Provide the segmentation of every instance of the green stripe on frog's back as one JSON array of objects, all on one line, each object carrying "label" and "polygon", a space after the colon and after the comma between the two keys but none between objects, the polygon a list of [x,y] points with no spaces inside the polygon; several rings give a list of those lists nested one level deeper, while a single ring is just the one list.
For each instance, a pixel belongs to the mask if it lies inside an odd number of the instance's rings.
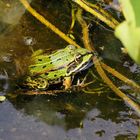
[{"label": "green stripe on frog's back", "polygon": [[40,56],[34,57],[32,58],[32,62],[36,65],[38,66],[41,65],[45,64],[46,66],[49,62],[53,62],[52,63],[58,60],[62,59],[66,57],[68,58],[70,55],[73,56],[74,56],[74,54],[67,52],[62,51],[62,52],[50,55],[45,55],[45,54]]},{"label": "green stripe on frog's back", "polygon": [[[45,53],[43,55],[43,53],[40,55],[33,57],[32,56],[32,60],[33,60],[35,64],[40,64],[48,62],[48,61],[55,61],[59,58],[61,58],[68,55],[69,53],[73,53],[69,51],[67,47],[66,48],[58,50],[53,52],[52,54],[48,55]],[[50,59],[51,57],[51,60]]]},{"label": "green stripe on frog's back", "polygon": [[36,57],[33,58],[32,61],[34,64],[35,65],[30,65],[29,70],[30,73],[34,75],[34,74],[37,75],[43,73],[48,72],[52,70],[55,70],[65,67],[74,61],[74,53],[67,52],[61,51],[58,52],[60,53],[57,52],[54,54],[46,56],[47,55],[43,55]]},{"label": "green stripe on frog's back", "polygon": [[61,79],[62,81],[62,78],[66,76],[65,74],[67,71],[67,69],[62,69],[64,68],[57,70],[57,74],[56,71],[49,71],[51,72],[41,74],[40,77],[44,78],[45,77],[50,83],[51,81],[57,83],[58,81],[59,83]]}]

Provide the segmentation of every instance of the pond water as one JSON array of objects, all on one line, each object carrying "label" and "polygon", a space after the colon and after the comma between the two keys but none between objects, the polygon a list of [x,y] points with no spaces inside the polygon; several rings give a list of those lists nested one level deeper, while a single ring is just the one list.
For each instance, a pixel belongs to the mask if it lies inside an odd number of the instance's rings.
[{"label": "pond water", "polygon": [[[115,94],[110,90],[106,92],[101,94],[87,94],[80,92],[55,96],[39,95],[41,96],[28,96],[22,95],[15,97],[7,97],[6,101],[0,103],[0,140],[30,140],[34,139],[47,140],[136,140],[139,126],[139,118],[134,111],[121,100],[112,100],[108,97]],[[0,95],[6,95],[10,93],[15,92],[13,86],[15,84],[13,79],[16,75],[16,68],[14,63],[14,59],[23,59],[27,56],[31,56],[31,49],[36,50],[40,48],[45,49],[60,49],[68,44],[48,29],[28,13],[24,9],[19,1],[10,0],[2,0],[0,3]],[[113,67],[130,78],[140,83],[140,67],[135,64],[127,57],[121,54],[120,48],[121,46],[120,42],[114,37],[112,32],[105,30],[101,27],[97,27],[93,22],[91,25],[91,38],[93,39],[95,47],[100,51],[100,55],[108,65]],[[39,1],[35,0],[30,4],[38,11],[64,32],[67,33],[70,26],[71,17],[70,16],[70,7],[68,7],[67,1],[59,0],[46,1],[44,0]],[[79,25],[76,24],[75,36],[77,37],[77,41],[81,42],[81,35]],[[119,83],[122,87],[126,88],[124,84]],[[104,51],[101,51],[104,46]],[[94,70],[94,67],[90,68]],[[112,78],[112,80],[116,80]]]}]

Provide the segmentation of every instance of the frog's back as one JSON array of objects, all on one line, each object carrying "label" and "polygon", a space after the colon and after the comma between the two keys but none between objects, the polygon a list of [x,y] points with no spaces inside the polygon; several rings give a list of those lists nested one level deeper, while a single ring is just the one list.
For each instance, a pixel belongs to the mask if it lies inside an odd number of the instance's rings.
[{"label": "frog's back", "polygon": [[30,75],[35,76],[35,75],[39,75],[45,73],[47,73],[53,71],[59,71],[57,70],[62,69],[64,68],[74,61],[75,52],[73,51],[68,50],[67,46],[65,49],[61,49],[49,55],[45,54],[40,54],[42,55],[32,57],[31,60],[32,64],[29,67],[29,71]]}]

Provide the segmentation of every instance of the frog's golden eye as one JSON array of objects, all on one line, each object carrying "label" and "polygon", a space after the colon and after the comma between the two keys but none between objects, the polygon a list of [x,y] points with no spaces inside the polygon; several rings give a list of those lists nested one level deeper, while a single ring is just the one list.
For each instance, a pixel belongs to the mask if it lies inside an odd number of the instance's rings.
[{"label": "frog's golden eye", "polygon": [[80,63],[82,61],[81,58],[82,56],[79,52],[75,57],[75,62]]},{"label": "frog's golden eye", "polygon": [[81,58],[83,56],[79,53],[77,53],[76,58],[77,59]]}]

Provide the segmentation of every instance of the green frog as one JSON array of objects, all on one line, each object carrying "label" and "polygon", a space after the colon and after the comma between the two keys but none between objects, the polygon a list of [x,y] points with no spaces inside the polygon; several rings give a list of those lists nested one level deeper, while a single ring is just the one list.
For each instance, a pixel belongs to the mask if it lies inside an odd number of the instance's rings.
[{"label": "green frog", "polygon": [[63,49],[58,50],[50,54],[46,54],[43,50],[39,50],[33,53],[33,54],[31,57],[31,63],[28,67],[28,71],[27,75],[25,79],[24,85],[31,89],[40,89],[44,90],[48,88],[51,85],[57,84],[62,82],[66,90],[70,88],[72,84],[72,79],[73,79],[75,74],[83,70],[89,68],[87,67],[91,66],[92,61],[91,61],[93,54],[93,53],[84,48],[78,48],[72,45],[68,45]]}]

